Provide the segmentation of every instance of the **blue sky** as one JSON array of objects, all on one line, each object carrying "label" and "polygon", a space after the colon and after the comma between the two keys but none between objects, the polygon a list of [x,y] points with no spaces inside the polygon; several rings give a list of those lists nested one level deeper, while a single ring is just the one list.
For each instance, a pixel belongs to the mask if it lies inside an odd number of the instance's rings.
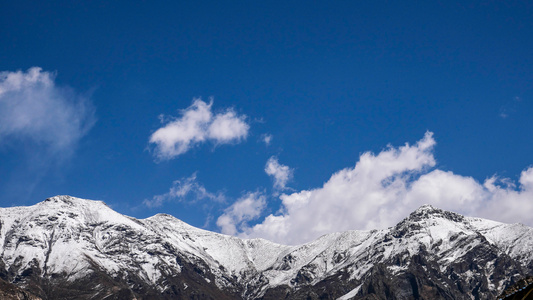
[{"label": "blue sky", "polygon": [[[71,2],[0,2],[0,168],[0,206],[30,205],[59,194],[102,200],[120,212],[140,219],[164,211],[198,227],[248,237],[263,237],[286,243],[298,243],[331,231],[389,226],[423,202],[468,214],[500,220],[527,223],[533,209],[533,168],[533,18],[533,4],[526,1],[474,3],[453,2],[308,2],[206,1],[183,3],[157,1]],[[330,220],[316,225],[316,219]]]}]

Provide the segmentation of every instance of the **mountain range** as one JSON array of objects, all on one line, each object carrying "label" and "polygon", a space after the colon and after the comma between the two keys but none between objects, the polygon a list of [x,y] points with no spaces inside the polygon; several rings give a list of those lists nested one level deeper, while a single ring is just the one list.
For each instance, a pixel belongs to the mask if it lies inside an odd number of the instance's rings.
[{"label": "mountain range", "polygon": [[169,215],[161,214],[145,219],[138,219],[120,214],[102,202],[66,196],[56,196],[32,206],[0,208],[0,298],[5,299],[495,299],[507,288],[533,272],[533,228],[520,224],[506,224],[484,219],[464,216],[427,205],[420,207],[395,226],[387,229],[362,231],[358,230],[327,234],[309,243],[294,246],[277,244],[263,239],[243,239],[195,228]]}]

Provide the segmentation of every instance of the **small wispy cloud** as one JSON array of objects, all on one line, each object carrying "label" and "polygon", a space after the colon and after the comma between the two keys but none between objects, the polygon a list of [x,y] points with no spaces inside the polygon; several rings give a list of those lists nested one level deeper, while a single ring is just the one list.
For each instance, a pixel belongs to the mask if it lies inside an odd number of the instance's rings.
[{"label": "small wispy cloud", "polygon": [[515,97],[510,101],[509,101],[504,105],[500,107],[499,115],[502,119],[506,119],[516,112],[520,103],[522,100],[519,96]]},{"label": "small wispy cloud", "polygon": [[264,142],[266,146],[269,146],[271,144],[273,137],[271,134],[263,134],[261,137],[262,141]]},{"label": "small wispy cloud", "polygon": [[207,191],[203,185],[197,181],[197,174],[195,173],[189,177],[174,181],[171,187],[167,193],[153,196],[152,199],[144,199],[143,204],[150,208],[159,207],[168,202],[181,202],[185,201],[190,202],[194,202],[205,199],[217,202],[225,202],[225,197],[222,192],[214,193]]},{"label": "small wispy cloud", "polygon": [[235,235],[239,232],[246,231],[248,227],[248,222],[259,218],[266,206],[266,197],[259,192],[250,192],[240,198],[223,212],[225,213],[218,218],[216,223],[221,229],[222,233],[231,235]]},{"label": "small wispy cloud", "polygon": [[293,177],[293,169],[292,169],[285,165],[280,164],[277,157],[273,156],[268,159],[268,160],[265,166],[265,171],[269,176],[273,177],[274,183],[274,188],[278,190],[282,190],[286,189],[287,182]]},{"label": "small wispy cloud", "polygon": [[177,118],[161,118],[164,126],[158,129],[150,136],[149,143],[155,145],[154,154],[160,160],[172,159],[188,151],[193,147],[198,144],[209,141],[216,145],[240,142],[247,137],[250,126],[246,121],[246,116],[237,114],[233,109],[226,109],[223,113],[213,114],[212,110],[213,100],[207,103],[199,99],[195,99],[192,105],[181,111],[181,117]]},{"label": "small wispy cloud", "polygon": [[56,86],[54,73],[44,71],[38,67],[32,67],[25,72],[21,71],[8,71],[0,72],[0,144],[9,141],[15,141],[30,142],[46,150],[47,154],[64,157],[72,152],[81,138],[88,132],[95,122],[94,109],[89,100],[85,97],[76,93],[70,88]]},{"label": "small wispy cloud", "polygon": [[0,151],[19,157],[16,167],[6,174],[3,174],[4,179],[1,183],[4,194],[20,199],[24,199],[30,196],[33,190],[48,173],[55,167],[64,167],[78,148],[80,140],[88,133],[95,123],[95,110],[87,94],[80,94],[68,87],[56,85],[55,79],[56,73],[44,71],[38,67],[33,67],[25,71],[6,71],[0,72]]}]

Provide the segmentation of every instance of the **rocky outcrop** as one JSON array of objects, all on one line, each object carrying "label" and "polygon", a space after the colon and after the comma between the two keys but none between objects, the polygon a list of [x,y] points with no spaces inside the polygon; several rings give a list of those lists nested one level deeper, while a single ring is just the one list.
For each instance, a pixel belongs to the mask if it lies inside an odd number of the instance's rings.
[{"label": "rocky outcrop", "polygon": [[504,290],[497,299],[508,300],[522,300],[533,299],[533,276],[529,276],[519,280],[514,284]]},{"label": "rocky outcrop", "polygon": [[507,287],[533,272],[533,229],[519,224],[506,224],[463,216],[428,206],[421,207],[397,225],[386,230],[356,231],[329,234],[309,243],[295,246],[280,245],[261,239],[245,240],[195,228],[171,216],[162,214],[141,220],[121,215],[100,202],[59,195],[30,207],[0,208],[0,244],[2,251],[0,263],[0,299],[306,299],[495,299]]}]

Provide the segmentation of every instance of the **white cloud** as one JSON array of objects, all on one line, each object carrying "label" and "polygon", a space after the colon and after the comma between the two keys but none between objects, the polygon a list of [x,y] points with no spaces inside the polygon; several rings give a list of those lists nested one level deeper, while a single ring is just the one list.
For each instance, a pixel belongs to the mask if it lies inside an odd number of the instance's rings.
[{"label": "white cloud", "polygon": [[289,167],[285,165],[279,164],[277,157],[273,156],[270,157],[265,166],[265,171],[268,175],[273,177],[274,181],[274,188],[281,190],[286,189],[286,185],[288,181],[292,178],[293,174],[293,170],[289,168]]},{"label": "white cloud", "polygon": [[213,115],[211,108],[213,103],[212,100],[209,104],[199,99],[195,99],[192,105],[181,112],[181,118],[174,118],[153,133],[150,137],[149,142],[155,145],[155,154],[158,159],[171,159],[186,152],[195,145],[206,141],[210,141],[216,144],[225,144],[233,142],[238,142],[247,137],[249,129],[249,125],[245,122],[246,116],[238,116],[233,110],[229,109],[222,113]]},{"label": "white cloud", "polygon": [[260,237],[286,244],[296,244],[309,241],[324,234],[346,230],[384,228],[392,226],[421,205],[427,204],[468,215],[482,217],[509,223],[520,222],[533,225],[533,200],[533,166],[521,173],[518,187],[513,186],[509,179],[488,178],[483,184],[472,178],[432,168],[436,164],[432,150],[436,142],[429,131],[416,145],[407,145],[397,148],[389,147],[376,155],[368,152],[361,155],[355,167],[343,169],[333,175],[322,187],[281,196],[282,204],[281,215],[269,215],[259,224],[241,231],[240,235],[244,237]]},{"label": "white cloud", "polygon": [[487,203],[480,207],[477,214],[480,216],[508,223],[513,223],[520,222],[533,227],[533,218],[530,217],[533,213],[533,166],[521,172],[518,189],[511,184],[510,186],[508,179],[500,179],[493,177],[486,180],[484,186],[487,192]]},{"label": "white cloud", "polygon": [[216,223],[221,229],[222,233],[233,235],[240,231],[245,231],[248,229],[247,222],[257,219],[266,206],[266,201],[265,196],[258,192],[248,193],[239,199],[233,204],[225,210],[224,214],[219,217]]},{"label": "white cloud", "polygon": [[150,208],[162,206],[165,202],[178,201],[182,201],[186,200],[188,196],[192,196],[191,202],[206,199],[218,202],[223,202],[225,199],[224,195],[220,192],[215,194],[207,191],[204,186],[197,181],[196,173],[195,173],[189,177],[174,181],[168,192],[164,194],[153,196],[152,199],[144,199],[143,204]]},{"label": "white cloud", "polygon": [[85,135],[94,123],[94,110],[89,102],[85,97],[78,95],[68,88],[55,86],[55,74],[44,71],[38,67],[34,67],[25,72],[21,71],[11,72],[0,72],[0,144],[9,141],[30,141],[38,144],[40,149],[44,149],[51,155],[64,156],[71,153],[81,137]]},{"label": "white cloud", "polygon": [[[352,168],[347,168],[335,173],[321,188],[281,196],[284,214],[280,216],[268,216],[264,222],[253,227],[246,234],[253,237],[261,237],[280,242],[293,244],[308,241],[326,233],[351,229],[361,229],[379,227],[390,223],[391,214],[395,215],[396,207],[390,212],[383,209],[398,205],[395,200],[402,197],[401,193],[405,190],[407,180],[413,175],[435,165],[435,161],[431,152],[432,147],[435,143],[431,133],[426,133],[423,139],[413,146],[407,144],[397,149],[390,147],[377,155],[368,152],[361,155],[359,162]],[[397,218],[405,216],[400,212]]]},{"label": "white cloud", "polygon": [[249,125],[245,121],[243,116],[237,116],[235,112],[229,109],[226,113],[216,115],[213,120],[208,129],[208,137],[212,139],[218,143],[228,143],[234,141],[238,141],[246,137],[249,129]]},{"label": "white cloud", "polygon": [[263,134],[262,137],[262,141],[266,144],[264,145],[269,146],[273,138],[274,137],[270,134]]}]

